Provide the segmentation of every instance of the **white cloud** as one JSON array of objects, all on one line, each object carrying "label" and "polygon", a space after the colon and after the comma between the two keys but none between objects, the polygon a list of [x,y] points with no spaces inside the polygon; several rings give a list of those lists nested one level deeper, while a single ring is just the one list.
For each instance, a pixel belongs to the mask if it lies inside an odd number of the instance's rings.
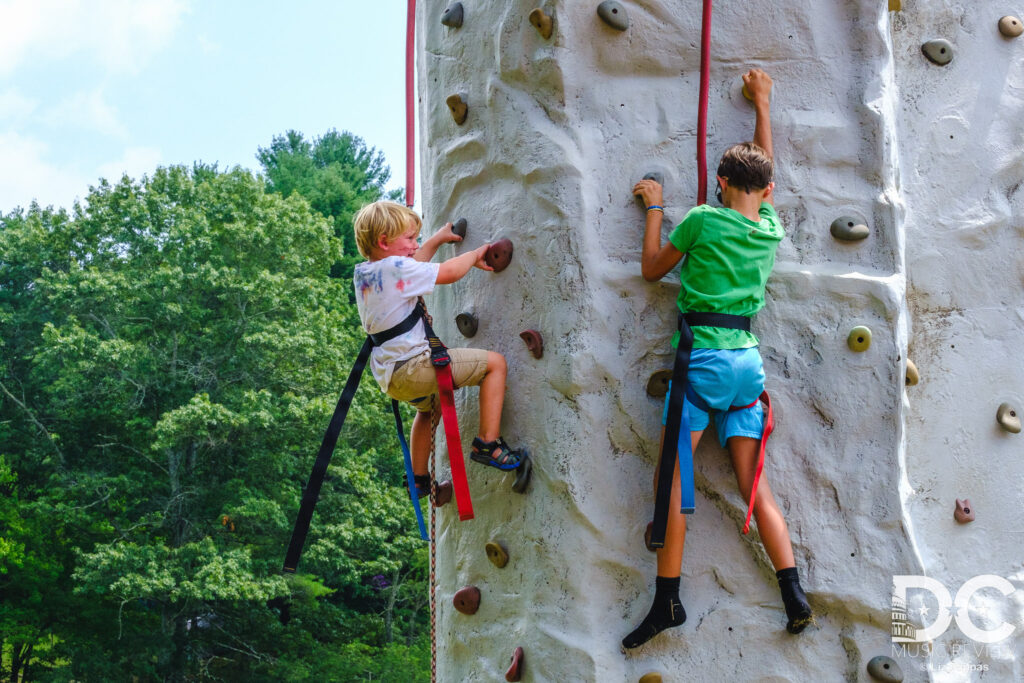
[{"label": "white cloud", "polygon": [[8,132],[0,132],[0,212],[6,213],[18,206],[26,209],[33,199],[43,206],[52,204],[69,208],[76,197],[80,198],[86,195],[89,181],[76,171],[58,167],[46,160],[48,149],[46,144],[34,139]]},{"label": "white cloud", "polygon": [[188,11],[189,0],[105,0],[101,2],[86,0],[0,0],[0,75],[13,73],[21,63],[29,59],[37,61],[60,59],[81,53],[95,60],[112,71],[137,73],[149,58],[168,43],[184,13]]},{"label": "white cloud", "polygon": [[120,158],[103,164],[99,166],[94,183],[98,182],[101,177],[106,179],[113,184],[117,182],[126,174],[134,180],[140,179],[143,174],[151,175],[161,160],[161,153],[159,149],[148,147],[129,147],[124,150]]},{"label": "white cloud", "polygon": [[0,121],[7,122],[22,122],[28,119],[39,105],[37,101],[26,97],[12,87],[0,93]]},{"label": "white cloud", "polygon": [[128,131],[120,120],[117,110],[106,101],[102,89],[96,89],[88,92],[79,92],[63,100],[45,114],[44,118],[47,123],[62,128],[83,128],[123,140],[128,138]]}]

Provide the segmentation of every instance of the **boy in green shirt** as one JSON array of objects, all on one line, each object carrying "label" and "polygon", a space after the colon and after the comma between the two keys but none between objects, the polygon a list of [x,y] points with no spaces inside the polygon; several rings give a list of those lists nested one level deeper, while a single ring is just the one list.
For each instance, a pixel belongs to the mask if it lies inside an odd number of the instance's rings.
[{"label": "boy in green shirt", "polygon": [[[707,313],[751,317],[763,307],[766,281],[774,265],[775,251],[784,234],[773,204],[773,153],[770,120],[771,77],[757,68],[742,76],[755,108],[755,142],[731,146],[723,155],[717,174],[722,209],[703,205],[692,209],[670,235],[668,243],[661,245],[662,187],[654,180],[642,180],[633,188],[647,206],[641,273],[646,281],[658,281],[687,255],[682,271],[678,306],[682,313]],[[763,391],[764,374],[756,337],[747,330],[713,327],[697,323],[692,327],[693,341],[687,380],[703,409],[687,398],[684,405],[689,417],[690,439],[694,451],[710,420],[710,407],[721,444],[728,448],[740,490],[748,503],[755,476],[765,416],[757,399]],[[637,647],[667,628],[683,624],[686,617],[679,596],[680,570],[687,523],[681,508],[680,471],[675,466],[664,547],[657,549],[656,592],[652,608],[642,623],[622,641],[625,648]],[[777,572],[791,634],[801,632],[812,620],[812,612],[799,582],[788,528],[763,475],[756,490],[753,512],[764,547]],[[674,347],[680,342],[678,331],[671,342]]]}]

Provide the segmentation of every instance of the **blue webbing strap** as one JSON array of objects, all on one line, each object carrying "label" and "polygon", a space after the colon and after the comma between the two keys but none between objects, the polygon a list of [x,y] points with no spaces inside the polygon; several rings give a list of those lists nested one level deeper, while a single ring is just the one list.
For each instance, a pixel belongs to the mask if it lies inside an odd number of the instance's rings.
[{"label": "blue webbing strap", "polygon": [[403,454],[410,498],[416,516],[420,534],[422,540],[429,540],[424,521],[419,498],[416,487],[410,451],[404,435],[404,431],[399,409],[399,402],[392,399],[392,410],[395,418],[396,428]]}]

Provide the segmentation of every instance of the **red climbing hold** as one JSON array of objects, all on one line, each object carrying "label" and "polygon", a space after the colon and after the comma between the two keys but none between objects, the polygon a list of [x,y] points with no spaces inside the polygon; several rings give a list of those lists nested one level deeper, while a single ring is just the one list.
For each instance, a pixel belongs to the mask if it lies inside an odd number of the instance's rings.
[{"label": "red climbing hold", "polygon": [[502,272],[509,264],[513,254],[513,243],[508,238],[502,238],[490,245],[485,253],[484,260],[495,272]]},{"label": "red climbing hold", "polygon": [[505,675],[505,680],[511,682],[521,681],[522,671],[524,663],[524,652],[522,647],[517,647],[512,656],[510,666]]},{"label": "red climbing hold", "polygon": [[538,359],[542,358],[544,345],[543,344],[543,340],[539,332],[531,328],[520,333],[520,337],[525,341],[527,347],[534,357]]},{"label": "red climbing hold", "polygon": [[472,615],[478,611],[481,598],[481,593],[478,587],[472,586],[466,586],[455,593],[453,600],[454,606],[456,610],[463,614]]}]

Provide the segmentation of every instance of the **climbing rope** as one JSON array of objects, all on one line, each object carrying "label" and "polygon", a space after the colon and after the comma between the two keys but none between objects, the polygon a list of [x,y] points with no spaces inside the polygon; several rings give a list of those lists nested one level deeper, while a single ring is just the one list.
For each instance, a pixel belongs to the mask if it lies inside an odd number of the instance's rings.
[{"label": "climbing rope", "polygon": [[[430,623],[431,663],[431,683],[436,683],[436,662],[437,658],[436,637],[436,615],[435,586],[436,564],[436,513],[437,509],[430,505],[430,529],[429,550],[430,554],[429,575],[429,601]],[[431,398],[432,403],[431,410],[431,448],[428,463],[428,472],[431,482],[435,482],[434,471],[434,466],[436,451],[436,430],[439,422],[438,407]]]},{"label": "climbing rope", "polygon": [[415,19],[416,7],[416,0],[408,0],[406,54],[406,188],[405,199],[407,207],[412,207],[415,199],[415,145],[414,116],[415,99],[414,84]]},{"label": "climbing rope", "polygon": [[707,169],[706,150],[707,128],[707,114],[709,94],[711,23],[712,0],[703,0],[702,30],[701,41],[701,73],[698,117],[697,144],[698,189],[697,205],[705,204],[707,197]]}]

